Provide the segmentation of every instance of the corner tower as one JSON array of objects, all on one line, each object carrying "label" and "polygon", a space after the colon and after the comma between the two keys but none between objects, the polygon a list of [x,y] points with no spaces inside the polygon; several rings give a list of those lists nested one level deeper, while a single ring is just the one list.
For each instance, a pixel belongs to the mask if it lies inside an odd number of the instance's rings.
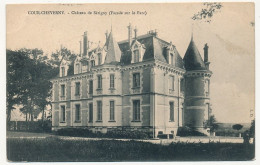
[{"label": "corner tower", "polygon": [[209,132],[206,124],[209,119],[211,111],[210,104],[210,78],[213,73],[209,70],[208,51],[208,47],[206,43],[204,50],[204,55],[205,61],[203,61],[201,56],[192,38],[189,45],[184,57],[184,63],[186,71],[184,76],[185,80],[185,89],[184,112],[184,126],[188,126],[196,131],[209,135]]}]

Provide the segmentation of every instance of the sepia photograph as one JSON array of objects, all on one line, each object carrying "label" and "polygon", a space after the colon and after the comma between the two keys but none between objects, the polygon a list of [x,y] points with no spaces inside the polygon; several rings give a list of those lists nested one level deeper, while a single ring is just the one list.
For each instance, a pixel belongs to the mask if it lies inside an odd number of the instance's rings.
[{"label": "sepia photograph", "polygon": [[175,161],[255,161],[255,2],[214,2],[164,3],[157,3],[109,3],[9,4],[5,6],[6,16],[6,119],[6,162],[152,162]]}]

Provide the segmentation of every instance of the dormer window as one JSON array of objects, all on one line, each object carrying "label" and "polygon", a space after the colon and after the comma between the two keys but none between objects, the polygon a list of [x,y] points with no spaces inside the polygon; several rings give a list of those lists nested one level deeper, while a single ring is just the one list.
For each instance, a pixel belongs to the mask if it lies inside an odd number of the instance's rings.
[{"label": "dormer window", "polygon": [[135,64],[137,62],[139,62],[139,58],[140,54],[139,56],[139,50],[134,50],[134,60]]},{"label": "dormer window", "polygon": [[145,51],[145,49],[144,45],[143,45],[136,40],[132,47],[131,46],[132,54],[132,58],[131,63],[135,63],[140,62],[142,61],[143,55]]},{"label": "dormer window", "polygon": [[95,61],[93,59],[91,62],[91,66],[94,67],[95,65]]},{"label": "dormer window", "polygon": [[168,64],[174,65],[174,57],[173,53],[170,53],[170,58],[169,56],[170,60],[170,63]]},{"label": "dormer window", "polygon": [[98,65],[101,65],[102,60],[101,57],[101,53],[99,53],[97,54],[98,58]]},{"label": "dormer window", "polygon": [[75,66],[75,74],[79,74],[80,72],[80,64],[78,62]]},{"label": "dormer window", "polygon": [[65,75],[65,67],[61,67],[61,77],[64,77]]}]

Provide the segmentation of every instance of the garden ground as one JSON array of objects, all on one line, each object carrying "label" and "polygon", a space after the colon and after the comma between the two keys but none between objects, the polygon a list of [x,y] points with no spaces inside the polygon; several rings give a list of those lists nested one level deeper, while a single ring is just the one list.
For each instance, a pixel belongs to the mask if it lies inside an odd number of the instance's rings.
[{"label": "garden ground", "polygon": [[[39,133],[15,132],[7,132],[7,158],[11,161],[27,161],[31,162],[48,161],[125,161],[181,161],[179,160],[188,161],[192,161],[226,160],[250,160],[254,159],[254,144],[245,145],[241,143],[235,143],[223,142],[223,137],[218,141],[209,141],[207,137],[182,137],[182,141],[171,141],[166,139],[162,140],[142,140],[120,139],[117,140],[105,138],[90,138],[76,137],[56,136],[51,134]],[[192,142],[191,139],[200,139],[200,141]],[[168,145],[159,145],[163,143]],[[243,140],[240,137],[239,140]]]}]

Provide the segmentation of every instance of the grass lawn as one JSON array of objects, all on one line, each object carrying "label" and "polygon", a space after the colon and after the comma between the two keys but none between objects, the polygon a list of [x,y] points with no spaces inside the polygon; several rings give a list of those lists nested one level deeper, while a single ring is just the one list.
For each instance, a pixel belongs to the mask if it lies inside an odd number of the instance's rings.
[{"label": "grass lawn", "polygon": [[140,161],[177,161],[182,160],[186,161],[213,160],[250,160],[254,159],[254,145],[245,146],[242,144],[209,143],[205,144],[201,143],[175,143],[165,146],[143,142],[129,141],[102,140],[98,141],[68,140],[64,140],[48,137],[44,139],[19,139],[7,138],[7,158],[11,161],[23,161],[36,162],[47,161],[51,162],[56,161],[62,162],[67,161]]}]

